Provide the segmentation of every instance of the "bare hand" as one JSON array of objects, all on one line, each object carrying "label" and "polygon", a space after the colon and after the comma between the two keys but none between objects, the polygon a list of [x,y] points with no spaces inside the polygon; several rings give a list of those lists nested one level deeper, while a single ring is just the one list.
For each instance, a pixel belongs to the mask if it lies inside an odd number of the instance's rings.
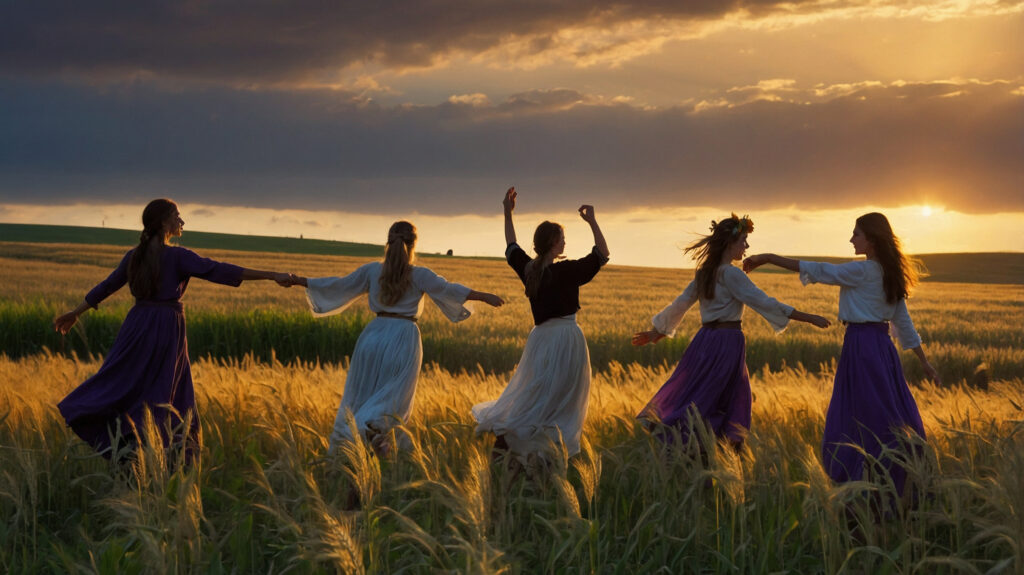
[{"label": "bare hand", "polygon": [[291,287],[294,283],[293,278],[295,277],[291,274],[287,273],[275,273],[273,278],[276,283],[281,286],[286,288]]},{"label": "bare hand", "polygon": [[515,190],[514,186],[509,188],[506,192],[505,196],[502,203],[505,213],[512,213],[515,208],[517,193]]},{"label": "bare hand", "polygon": [[819,315],[809,314],[809,323],[823,329],[831,326],[831,322],[826,318]]},{"label": "bare hand", "polygon": [[578,211],[583,220],[591,224],[596,223],[596,216],[593,205],[581,205]]},{"label": "bare hand", "polygon": [[632,338],[632,345],[637,346],[642,346],[651,343],[656,343],[667,336],[655,330],[648,330],[650,331],[636,332]]},{"label": "bare hand", "polygon": [[922,367],[927,378],[937,385],[941,385],[941,379],[937,371],[933,365],[929,362],[923,362]]},{"label": "bare hand", "polygon": [[493,307],[501,307],[505,303],[503,299],[495,294],[487,293],[483,293],[481,300]]},{"label": "bare hand", "polygon": [[77,321],[78,315],[73,312],[68,312],[54,319],[54,329],[63,335],[67,334]]},{"label": "bare hand", "polygon": [[742,268],[744,272],[749,273],[758,267],[767,263],[767,254],[758,254],[747,257],[743,261]]}]

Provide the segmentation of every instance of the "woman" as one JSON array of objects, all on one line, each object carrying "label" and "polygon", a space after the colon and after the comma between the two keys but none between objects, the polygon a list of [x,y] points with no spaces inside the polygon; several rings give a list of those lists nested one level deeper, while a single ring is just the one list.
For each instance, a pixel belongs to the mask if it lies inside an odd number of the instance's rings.
[{"label": "woman", "polygon": [[745,304],[765,318],[777,333],[782,333],[790,319],[810,323],[823,329],[831,324],[823,317],[799,311],[768,296],[731,262],[741,260],[748,246],[747,237],[753,230],[753,222],[747,217],[739,218],[733,213],[730,218],[712,224],[710,233],[685,249],[698,262],[695,277],[675,300],[652,319],[654,330],[636,333],[633,338],[633,345],[645,345],[672,336],[687,310],[698,301],[703,325],[689,345],[672,375],[637,417],[677,428],[685,440],[694,422],[690,419],[693,412],[706,421],[717,437],[726,438],[737,450],[741,447],[751,425],[751,391],[745,359],[745,339],[740,325]]},{"label": "woman", "polygon": [[[857,254],[867,258],[842,264],[801,261],[772,254],[753,255],[745,260],[744,267],[748,271],[768,263],[799,273],[802,284],[821,283],[840,286],[838,317],[847,327],[825,424],[823,450],[825,468],[832,479],[841,482],[863,479],[866,462],[861,450],[878,460],[884,447],[897,449],[909,430],[924,440],[925,434],[918,408],[905,380],[898,353],[889,336],[890,326],[904,349],[913,349],[927,376],[935,382],[939,381],[937,371],[928,361],[907,309],[906,299],[919,278],[914,263],[902,253],[899,241],[884,214],[870,213],[857,218],[851,241]],[[880,461],[890,474],[898,492],[902,492],[906,472],[887,458]]]},{"label": "woman", "polygon": [[174,444],[183,448],[186,459],[193,458],[199,445],[199,426],[187,347],[184,310],[181,301],[191,277],[237,287],[244,280],[271,279],[288,286],[288,274],[246,269],[204,258],[185,248],[169,245],[170,237],[181,237],[184,222],[174,201],[156,198],[146,206],[142,215],[143,228],[139,244],[127,253],[109,277],[93,288],[75,309],[54,319],[55,329],[65,335],[87,309],[94,308],[127,283],[137,301],[127,315],[110,350],[98,372],[71,392],[58,406],[68,425],[84,440],[106,457],[130,455],[130,451],[118,453],[121,447],[132,447],[144,438],[146,414],[150,412],[164,447]]},{"label": "woman", "polygon": [[507,260],[525,286],[535,325],[529,335],[520,361],[510,381],[498,399],[474,405],[471,412],[478,423],[477,433],[492,432],[497,436],[494,456],[506,449],[520,457],[544,453],[550,444],[563,442],[569,455],[577,454],[588,402],[591,371],[586,341],[574,318],[579,308],[579,287],[589,282],[608,260],[609,250],[595,217],[594,208],[588,205],[579,207],[580,216],[591,226],[595,245],[590,254],[581,259],[556,262],[565,249],[564,233],[560,225],[550,222],[540,223],[534,235],[535,258],[530,258],[517,243],[512,216],[517,196],[515,189],[510,187],[503,200]]},{"label": "woman", "polygon": [[423,294],[428,295],[450,321],[459,323],[471,314],[463,305],[467,300],[477,300],[499,308],[504,302],[500,297],[447,281],[427,268],[412,265],[415,257],[416,229],[410,222],[397,221],[389,229],[384,261],[365,264],[347,276],[315,278],[293,277],[294,282],[307,288],[307,296],[314,316],[324,316],[340,313],[362,294],[368,293],[369,309],[378,316],[368,324],[358,338],[349,367],[343,394],[329,442],[329,453],[335,453],[340,442],[353,439],[346,416],[352,414],[358,431],[380,452],[386,451],[386,433],[392,426],[406,423],[411,413],[417,379],[422,361],[422,346],[417,320],[421,314]]}]

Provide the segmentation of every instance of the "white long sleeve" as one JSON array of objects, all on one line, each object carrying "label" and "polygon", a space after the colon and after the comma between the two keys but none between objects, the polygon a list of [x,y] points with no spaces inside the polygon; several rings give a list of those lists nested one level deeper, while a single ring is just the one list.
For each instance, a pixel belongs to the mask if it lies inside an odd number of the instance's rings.
[{"label": "white long sleeve", "polygon": [[833,264],[821,262],[800,261],[799,266],[801,280],[805,285],[809,283],[821,283],[840,286],[838,319],[848,323],[883,322],[891,322],[891,331],[904,349],[914,348],[921,344],[921,340],[910,317],[905,298],[893,303],[886,301],[883,279],[883,271],[881,265],[873,260],[859,260],[839,264]]},{"label": "white long sleeve", "polygon": [[371,263],[361,266],[351,273],[342,277],[333,277],[311,278],[307,280],[306,296],[314,316],[320,317],[341,313],[362,294],[368,293],[371,274],[375,280],[378,274],[374,274],[374,265],[379,267],[380,263]]}]

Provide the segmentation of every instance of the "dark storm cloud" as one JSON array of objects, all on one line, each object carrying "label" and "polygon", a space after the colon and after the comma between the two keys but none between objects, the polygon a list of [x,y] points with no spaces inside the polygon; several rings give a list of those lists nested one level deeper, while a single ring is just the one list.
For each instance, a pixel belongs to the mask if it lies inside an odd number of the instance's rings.
[{"label": "dark storm cloud", "polygon": [[788,14],[815,9],[818,3],[771,0],[693,1],[657,0],[632,2],[584,0],[538,1],[423,0],[414,2],[317,0],[228,2],[46,1],[8,2],[0,9],[0,73],[42,76],[58,74],[105,79],[145,74],[163,78],[204,80],[219,83],[253,83],[266,84],[323,80],[323,75],[357,62],[400,68],[426,66],[453,52],[480,53],[512,38],[524,39],[527,53],[541,53],[557,45],[552,39],[558,31],[576,27],[604,28],[625,22],[710,19],[741,10],[748,14],[769,14],[781,7]]},{"label": "dark storm cloud", "polygon": [[527,92],[494,104],[383,107],[361,104],[339,92],[258,92],[222,89],[171,93],[140,85],[100,90],[56,84],[0,82],[0,120],[6,135],[0,142],[0,203],[141,202],[158,195],[210,205],[244,205],[279,208],[336,209],[378,213],[415,210],[433,214],[493,213],[496,194],[513,183],[531,198],[531,209],[565,209],[586,201],[617,209],[635,206],[728,205],[750,210],[790,206],[819,208],[928,202],[967,212],[1024,211],[1024,137],[1024,97],[1019,87],[1005,84],[939,83],[851,89],[833,99],[797,99],[791,86],[784,101],[757,99],[743,103],[654,110],[603,103],[573,91]]}]

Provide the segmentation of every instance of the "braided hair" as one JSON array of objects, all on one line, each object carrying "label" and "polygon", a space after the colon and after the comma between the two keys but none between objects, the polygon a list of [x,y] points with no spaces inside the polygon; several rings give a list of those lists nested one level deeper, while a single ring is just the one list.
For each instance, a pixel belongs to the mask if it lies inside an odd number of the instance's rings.
[{"label": "braided hair", "polygon": [[524,274],[525,278],[525,293],[530,298],[536,297],[539,292],[544,271],[549,264],[545,257],[556,243],[563,237],[564,231],[560,224],[548,221],[544,221],[536,228],[533,241],[534,252],[538,255],[526,265]]},{"label": "braided hair", "polygon": [[396,221],[389,229],[382,272],[379,279],[381,290],[381,303],[388,306],[396,304],[412,283],[412,263],[415,258],[415,245],[417,238],[415,226],[407,221]]},{"label": "braided hair", "polygon": [[127,269],[128,282],[131,293],[138,299],[148,299],[154,296],[159,289],[161,256],[165,245],[165,223],[177,210],[177,205],[171,200],[162,198],[153,200],[144,208],[142,215],[143,228],[138,245],[134,249],[129,261]]}]

